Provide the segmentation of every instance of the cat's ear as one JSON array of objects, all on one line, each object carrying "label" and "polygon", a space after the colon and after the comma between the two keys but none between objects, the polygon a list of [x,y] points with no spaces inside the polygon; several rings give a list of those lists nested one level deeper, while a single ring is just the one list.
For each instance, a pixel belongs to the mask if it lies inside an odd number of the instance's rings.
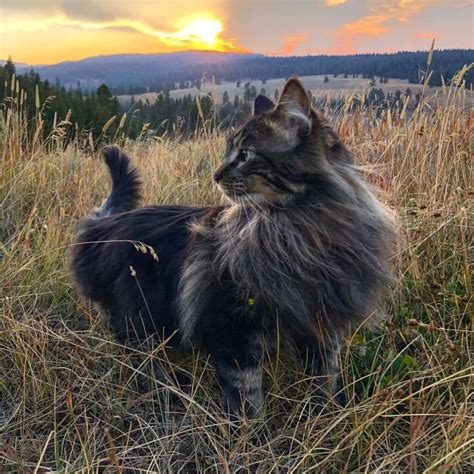
[{"label": "cat's ear", "polygon": [[254,116],[259,115],[260,115],[274,109],[275,105],[273,101],[267,97],[263,95],[259,94],[256,98],[254,102]]},{"label": "cat's ear", "polygon": [[305,117],[310,117],[311,113],[311,100],[306,90],[297,77],[291,77],[286,83],[281,94],[277,108],[283,112],[296,113],[302,114]]}]

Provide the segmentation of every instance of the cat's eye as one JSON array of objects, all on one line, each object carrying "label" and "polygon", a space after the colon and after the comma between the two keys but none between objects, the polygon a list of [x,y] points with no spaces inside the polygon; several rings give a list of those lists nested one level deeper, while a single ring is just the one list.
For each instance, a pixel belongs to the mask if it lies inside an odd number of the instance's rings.
[{"label": "cat's eye", "polygon": [[239,154],[237,155],[236,160],[240,163],[244,163],[250,159],[252,154],[253,153],[249,150],[243,149],[245,150],[240,150]]}]

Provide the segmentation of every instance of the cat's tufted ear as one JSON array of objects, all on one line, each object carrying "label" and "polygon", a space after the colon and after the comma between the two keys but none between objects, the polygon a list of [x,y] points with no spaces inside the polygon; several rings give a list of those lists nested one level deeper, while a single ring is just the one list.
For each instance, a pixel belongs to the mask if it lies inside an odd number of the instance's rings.
[{"label": "cat's tufted ear", "polygon": [[306,117],[310,117],[311,107],[311,101],[309,96],[303,85],[297,77],[291,77],[286,83],[281,94],[277,108],[284,112],[299,113]]},{"label": "cat's tufted ear", "polygon": [[256,98],[254,102],[254,116],[262,114],[274,109],[275,105],[273,101],[267,97],[263,95],[259,94]]}]

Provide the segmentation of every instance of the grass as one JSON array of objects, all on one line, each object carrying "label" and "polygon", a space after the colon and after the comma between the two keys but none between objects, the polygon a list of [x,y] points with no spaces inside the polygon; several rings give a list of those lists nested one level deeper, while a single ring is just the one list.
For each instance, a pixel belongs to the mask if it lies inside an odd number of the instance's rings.
[{"label": "grass", "polygon": [[[347,406],[341,409],[329,401],[325,411],[319,414],[310,403],[309,382],[290,358],[281,357],[265,364],[265,412],[260,419],[245,422],[233,432],[223,415],[220,390],[205,355],[180,354],[158,345],[142,352],[147,362],[134,370],[130,354],[116,344],[91,303],[77,298],[67,271],[67,256],[76,221],[101,202],[110,186],[92,140],[78,138],[66,146],[64,129],[72,125],[60,122],[52,136],[43,141],[37,133],[28,134],[19,98],[9,102],[0,121],[0,472],[302,472],[473,472],[473,439],[472,381],[473,365],[470,264],[468,254],[471,245],[473,110],[465,106],[465,90],[454,86],[446,90],[445,105],[433,109],[425,100],[411,117],[385,112],[380,118],[369,108],[350,113],[325,111],[360,165],[367,166],[367,178],[382,189],[382,198],[398,212],[405,239],[395,260],[401,283],[387,303],[388,319],[372,332],[360,328],[347,340],[341,359]],[[146,203],[211,204],[221,200],[210,180],[224,147],[224,132],[204,132],[187,141],[160,139],[131,142],[120,136],[116,137],[133,157],[144,178]],[[191,375],[192,386],[186,391],[177,382],[164,386],[152,377],[152,364],[159,359],[177,380],[183,373]],[[147,390],[139,383],[143,376],[149,378]],[[38,108],[37,127],[42,127]]]}]

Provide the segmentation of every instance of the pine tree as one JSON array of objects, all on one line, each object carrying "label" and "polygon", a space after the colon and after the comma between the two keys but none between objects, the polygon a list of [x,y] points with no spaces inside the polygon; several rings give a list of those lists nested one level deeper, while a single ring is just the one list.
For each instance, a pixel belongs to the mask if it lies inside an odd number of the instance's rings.
[{"label": "pine tree", "polygon": [[16,67],[12,60],[11,56],[9,56],[7,61],[4,67],[10,79],[15,73],[16,75]]},{"label": "pine tree", "polygon": [[104,104],[104,105],[108,103],[108,101],[112,98],[112,94],[110,90],[106,84],[102,84],[97,90],[97,92],[96,92],[98,100],[101,105]]}]

